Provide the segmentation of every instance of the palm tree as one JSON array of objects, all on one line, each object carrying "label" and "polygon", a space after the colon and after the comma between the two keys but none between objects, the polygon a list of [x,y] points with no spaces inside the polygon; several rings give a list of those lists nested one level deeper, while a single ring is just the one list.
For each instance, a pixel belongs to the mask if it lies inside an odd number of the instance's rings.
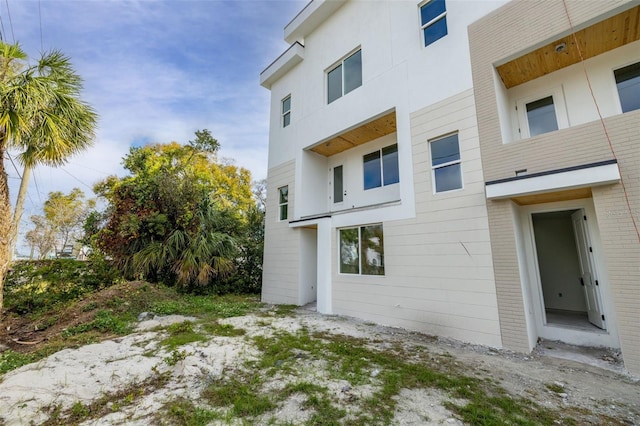
[{"label": "palm tree", "polygon": [[[0,41],[0,267],[0,312],[3,305],[3,282],[11,257],[11,251],[16,238],[23,207],[30,170],[37,165],[61,166],[72,155],[85,149],[92,144],[98,116],[88,104],[80,100],[82,81],[71,65],[70,59],[59,51],[44,53],[35,65],[26,64],[27,56],[18,44],[8,44]],[[25,167],[15,211],[12,219],[7,176],[3,162],[5,152],[10,148],[19,151],[18,160]]]}]

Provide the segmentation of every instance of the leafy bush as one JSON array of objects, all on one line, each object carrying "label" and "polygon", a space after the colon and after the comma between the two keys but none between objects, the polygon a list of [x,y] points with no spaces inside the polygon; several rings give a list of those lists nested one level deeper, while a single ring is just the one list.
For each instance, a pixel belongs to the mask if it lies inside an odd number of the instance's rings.
[{"label": "leafy bush", "polygon": [[63,259],[14,262],[6,277],[5,286],[5,301],[7,310],[22,314],[39,310],[60,303],[68,302],[94,290],[109,286],[117,282],[120,278],[120,274],[103,258],[96,258],[86,262],[69,259]]}]

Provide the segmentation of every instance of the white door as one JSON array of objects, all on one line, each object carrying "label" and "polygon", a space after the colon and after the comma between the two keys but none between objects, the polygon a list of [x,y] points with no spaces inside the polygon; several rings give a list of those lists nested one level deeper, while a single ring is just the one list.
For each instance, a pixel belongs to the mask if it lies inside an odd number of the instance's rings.
[{"label": "white door", "polygon": [[605,319],[600,298],[599,285],[597,278],[594,273],[592,258],[592,248],[587,229],[587,218],[585,210],[581,209],[572,214],[572,220],[579,260],[580,274],[580,282],[584,289],[587,307],[588,317],[589,321],[596,326],[602,329],[606,329],[605,323]]}]

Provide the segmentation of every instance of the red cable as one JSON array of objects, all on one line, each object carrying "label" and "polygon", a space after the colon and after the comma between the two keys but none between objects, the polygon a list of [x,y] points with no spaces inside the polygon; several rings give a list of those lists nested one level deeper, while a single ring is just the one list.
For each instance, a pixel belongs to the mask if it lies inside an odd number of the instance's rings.
[{"label": "red cable", "polygon": [[[578,52],[583,69],[593,101],[600,119],[601,124],[608,142],[610,150],[614,158],[617,162],[617,157],[606,126],[593,90],[586,67],[584,59],[573,25],[567,6],[566,0],[563,0],[564,9],[569,22],[570,27],[573,39]],[[620,175],[620,181],[623,191],[626,203],[639,243],[640,243],[640,230],[634,217],[633,212],[628,195],[619,163],[617,163]]]}]

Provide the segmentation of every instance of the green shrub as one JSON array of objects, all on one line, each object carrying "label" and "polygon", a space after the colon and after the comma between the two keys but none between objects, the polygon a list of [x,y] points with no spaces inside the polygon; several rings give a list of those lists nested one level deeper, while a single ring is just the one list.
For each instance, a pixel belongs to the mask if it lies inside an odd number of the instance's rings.
[{"label": "green shrub", "polygon": [[68,302],[94,290],[109,286],[117,282],[120,278],[119,274],[105,259],[97,257],[89,261],[81,261],[70,259],[63,259],[14,262],[6,277],[5,286],[5,295],[6,309],[21,314],[32,312],[60,303]]}]

